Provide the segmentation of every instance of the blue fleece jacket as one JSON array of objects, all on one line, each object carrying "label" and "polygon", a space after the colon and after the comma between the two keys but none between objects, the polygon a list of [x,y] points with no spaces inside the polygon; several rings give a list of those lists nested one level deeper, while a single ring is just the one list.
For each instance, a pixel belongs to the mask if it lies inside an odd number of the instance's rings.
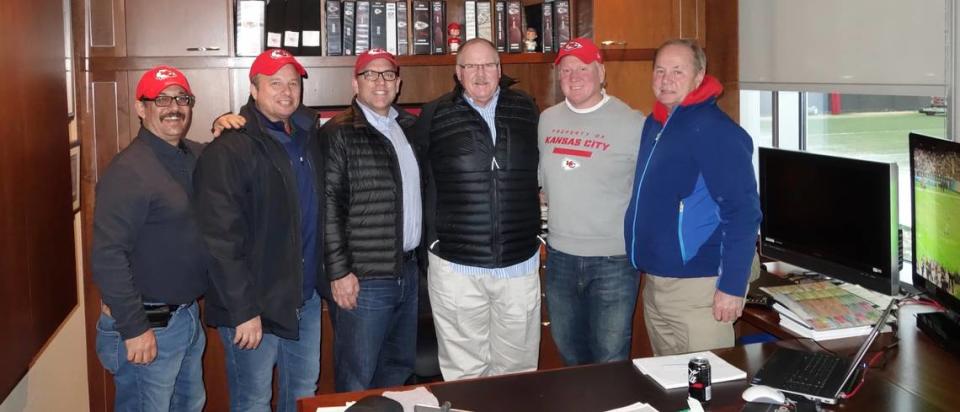
[{"label": "blue fleece jacket", "polygon": [[631,200],[625,218],[625,236],[628,255],[634,267],[644,272],[666,277],[687,278],[718,276],[717,288],[730,295],[743,296],[746,291],[761,215],[756,181],[752,165],[752,142],[748,134],[716,106],[716,99],[723,88],[713,76],[706,76],[700,86],[689,94],[671,113],[659,102],[644,124]]}]

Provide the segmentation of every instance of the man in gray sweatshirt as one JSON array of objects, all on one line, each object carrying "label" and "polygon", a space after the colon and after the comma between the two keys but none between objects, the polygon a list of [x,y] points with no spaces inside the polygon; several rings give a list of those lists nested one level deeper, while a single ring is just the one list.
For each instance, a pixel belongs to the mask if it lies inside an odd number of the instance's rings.
[{"label": "man in gray sweatshirt", "polygon": [[539,128],[540,170],[549,224],[546,294],[553,338],[565,363],[571,365],[623,360],[629,357],[633,318],[639,286],[639,273],[632,267],[625,254],[623,219],[630,197],[644,116],[617,98],[607,95],[602,87],[605,71],[599,50],[589,39],[579,38],[562,45],[555,62],[557,73],[565,100],[541,113]]}]

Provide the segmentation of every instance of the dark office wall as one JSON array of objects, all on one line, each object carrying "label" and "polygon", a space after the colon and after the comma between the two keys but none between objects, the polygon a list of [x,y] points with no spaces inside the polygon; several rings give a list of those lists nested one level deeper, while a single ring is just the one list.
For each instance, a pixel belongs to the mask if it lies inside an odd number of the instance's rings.
[{"label": "dark office wall", "polygon": [[0,9],[0,140],[0,332],[3,342],[0,352],[0,399],[5,398],[26,373],[33,359],[77,303],[76,277],[73,240],[72,209],[64,67],[63,5],[61,1],[8,1]]}]

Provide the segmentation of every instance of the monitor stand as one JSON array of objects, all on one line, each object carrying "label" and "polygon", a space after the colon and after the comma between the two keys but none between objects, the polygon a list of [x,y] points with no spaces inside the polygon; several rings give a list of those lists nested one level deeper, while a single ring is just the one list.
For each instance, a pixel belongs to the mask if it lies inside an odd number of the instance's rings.
[{"label": "monitor stand", "polygon": [[939,345],[956,355],[960,356],[960,321],[956,314],[947,312],[930,312],[916,315],[916,326]]}]

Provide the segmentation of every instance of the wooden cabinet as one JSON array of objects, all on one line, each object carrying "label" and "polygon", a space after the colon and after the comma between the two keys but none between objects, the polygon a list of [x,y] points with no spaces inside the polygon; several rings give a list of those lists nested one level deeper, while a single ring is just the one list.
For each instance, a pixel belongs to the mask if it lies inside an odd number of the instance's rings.
[{"label": "wooden cabinet", "polygon": [[624,1],[592,0],[593,26],[594,38],[598,44],[606,48],[637,49],[646,49],[655,48],[668,39],[679,37],[697,39],[702,45],[705,41],[705,0],[658,0]]},{"label": "wooden cabinet", "polygon": [[125,11],[127,56],[136,57],[167,56],[230,56],[230,44],[232,1],[214,0],[125,0]]},{"label": "wooden cabinet", "polygon": [[72,0],[75,9],[88,11],[80,26],[86,28],[87,47],[78,47],[77,56],[146,57],[197,56],[232,56],[232,8],[233,0]]}]

